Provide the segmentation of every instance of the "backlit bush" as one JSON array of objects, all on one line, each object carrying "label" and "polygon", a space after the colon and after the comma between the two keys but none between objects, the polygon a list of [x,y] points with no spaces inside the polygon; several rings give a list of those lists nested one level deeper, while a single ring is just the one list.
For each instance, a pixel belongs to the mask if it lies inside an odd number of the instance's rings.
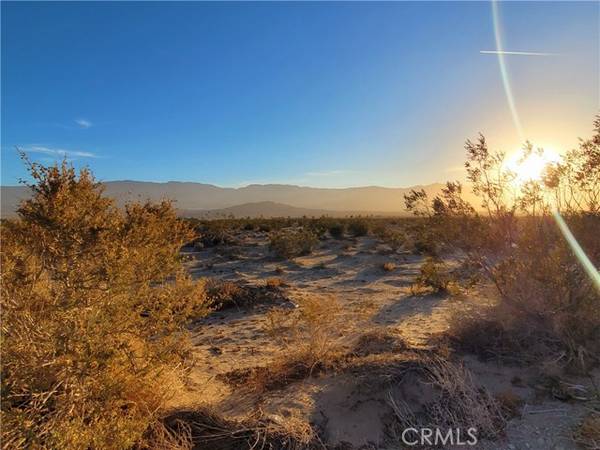
[{"label": "backlit bush", "polygon": [[[594,136],[588,140],[581,140],[578,147],[568,152],[561,162],[547,165],[541,181],[532,180],[522,183],[504,164],[504,154],[490,151],[483,135],[475,142],[467,141],[467,172],[473,191],[481,201],[481,212],[475,212],[454,196],[437,197],[429,205],[423,195],[408,199],[423,212],[432,225],[450,228],[455,224],[464,224],[468,240],[456,239],[453,249],[462,252],[468,260],[479,265],[481,271],[498,291],[499,300],[489,315],[499,323],[493,326],[500,330],[510,330],[518,342],[542,342],[551,354],[544,356],[556,358],[564,364],[584,369],[599,362],[600,346],[600,293],[593,280],[598,270],[586,270],[582,254],[576,255],[574,248],[559,229],[559,219],[565,222],[593,267],[600,265],[600,216],[598,206],[600,195],[600,118],[596,118]],[[543,154],[543,149],[534,149],[528,142],[523,149],[524,158],[533,153]],[[498,343],[498,347],[512,347],[512,343]],[[525,353],[533,346],[523,345]],[[476,331],[470,325],[468,335]],[[426,215],[434,209],[437,213]]]}]

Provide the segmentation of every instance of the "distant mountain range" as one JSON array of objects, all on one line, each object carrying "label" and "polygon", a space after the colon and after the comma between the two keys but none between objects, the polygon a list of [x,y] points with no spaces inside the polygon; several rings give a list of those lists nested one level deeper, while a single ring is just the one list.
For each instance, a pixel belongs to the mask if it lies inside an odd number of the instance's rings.
[{"label": "distant mountain range", "polygon": [[[132,200],[158,200],[167,198],[176,201],[175,205],[180,215],[190,217],[207,217],[212,218],[229,216],[242,217],[278,217],[367,215],[401,215],[406,214],[403,195],[413,189],[423,189],[432,197],[441,191],[442,184],[434,184],[401,188],[389,188],[372,186],[349,188],[317,188],[277,184],[259,185],[255,184],[239,188],[224,188],[206,184],[187,182],[171,182],[163,183],[128,181],[104,182],[106,195],[115,198],[120,205]],[[19,202],[29,196],[29,188],[22,186],[6,186],[0,188],[1,205],[0,214],[3,219],[14,216]]]}]

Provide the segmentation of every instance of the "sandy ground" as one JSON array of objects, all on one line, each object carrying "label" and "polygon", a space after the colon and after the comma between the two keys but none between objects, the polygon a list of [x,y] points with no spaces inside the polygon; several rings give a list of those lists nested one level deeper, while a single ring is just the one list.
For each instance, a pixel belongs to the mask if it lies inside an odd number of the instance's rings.
[{"label": "sandy ground", "polygon": [[[457,303],[485,301],[480,294],[472,293],[467,300],[430,294],[413,296],[410,289],[423,261],[423,256],[392,251],[373,237],[323,240],[313,254],[290,261],[277,258],[269,251],[266,235],[259,232],[245,232],[238,236],[238,245],[187,251],[189,271],[196,277],[210,277],[263,286],[267,278],[278,278],[285,282],[283,290],[290,301],[282,307],[295,308],[301,296],[321,296],[325,302],[334,295],[342,305],[342,322],[347,326],[341,336],[347,346],[353,338],[374,330],[384,330],[397,336],[412,348],[425,352],[430,347],[431,337],[446,330],[449,312]],[[343,448],[395,448],[386,442],[386,425],[392,412],[388,401],[390,390],[396,388],[386,382],[385,373],[367,368],[339,373],[324,373],[291,383],[284,388],[260,394],[231,385],[218,376],[236,369],[268,366],[276,358],[284,356],[288,349],[268,333],[267,317],[272,305],[260,305],[251,309],[231,309],[213,313],[193,325],[192,329],[196,366],[192,372],[190,386],[174,400],[174,406],[185,407],[206,403],[228,417],[243,418],[259,412],[275,422],[309,424],[319,430],[325,446]],[[509,392],[519,396],[524,403],[520,415],[509,421],[504,439],[493,442],[478,442],[477,449],[578,449],[571,437],[573,428],[591,406],[580,402],[568,403],[541,396],[535,386],[536,368],[503,367],[493,363],[484,363],[466,354],[462,361],[472,373],[475,381],[495,393]],[[387,272],[381,268],[385,262],[394,262],[397,269]],[[591,389],[591,380],[572,380]],[[425,395],[417,389],[405,396]],[[376,365],[378,356],[372,355]]]}]

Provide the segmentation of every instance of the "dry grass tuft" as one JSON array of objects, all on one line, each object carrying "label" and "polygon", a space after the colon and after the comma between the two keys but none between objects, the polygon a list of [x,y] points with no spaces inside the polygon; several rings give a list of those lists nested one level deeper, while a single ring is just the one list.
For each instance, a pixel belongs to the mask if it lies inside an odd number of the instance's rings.
[{"label": "dry grass tuft", "polygon": [[398,353],[407,349],[408,347],[401,337],[396,335],[388,330],[381,330],[377,329],[361,335],[358,339],[353,349],[352,354],[361,357],[375,354],[390,353]]},{"label": "dry grass tuft", "polygon": [[267,321],[264,331],[275,340],[285,350],[283,356],[276,359],[267,367],[259,367],[238,369],[221,376],[224,381],[237,386],[246,385],[257,391],[271,390],[283,387],[291,382],[296,381],[335,367],[345,357],[340,348],[340,340],[342,325],[339,315],[342,308],[335,297],[311,295],[297,299],[298,305],[297,309],[273,308],[267,314]]},{"label": "dry grass tuft", "polygon": [[146,440],[147,448],[166,450],[190,450],[194,448],[200,448],[208,450],[246,450],[262,448],[300,450],[314,448],[319,441],[311,427],[307,423],[291,419],[279,422],[259,416],[242,420],[232,420],[226,419],[206,408],[201,408],[192,410],[173,411],[162,419],[161,426],[149,432]]},{"label": "dry grass tuft", "polygon": [[382,269],[387,272],[389,272],[394,271],[397,267],[395,263],[391,262],[387,262],[382,265]]},{"label": "dry grass tuft", "polygon": [[502,410],[505,417],[509,418],[518,417],[521,412],[521,408],[523,405],[523,399],[511,390],[506,390],[495,395],[495,398],[499,404]]},{"label": "dry grass tuft", "polygon": [[[420,398],[421,404],[408,403],[399,395],[392,390],[389,395],[389,403],[394,412],[394,422],[390,427],[390,434],[398,439],[402,431],[409,427],[420,428],[424,427],[441,429],[458,428],[465,430],[475,428],[478,434],[478,438],[494,439],[501,435],[505,427],[506,419],[501,406],[488,391],[475,384],[469,371],[464,367],[440,358],[421,359],[418,366],[412,365],[411,373],[418,373],[417,378],[408,376],[405,371],[399,380],[400,384],[410,381],[420,386],[424,382],[433,390]],[[406,390],[411,386],[404,386]]]},{"label": "dry grass tuft", "polygon": [[218,311],[233,308],[251,308],[260,304],[266,304],[277,303],[283,301],[284,297],[281,289],[284,285],[283,281],[277,278],[266,279],[265,284],[256,286],[250,285],[242,285],[234,282],[215,279],[208,279],[206,282],[206,294],[214,310]]},{"label": "dry grass tuft", "polygon": [[600,412],[596,411],[593,411],[587,415],[574,431],[573,436],[574,441],[586,450],[600,450]]},{"label": "dry grass tuft", "polygon": [[265,280],[265,284],[267,288],[274,289],[287,286],[284,280],[280,278],[269,278]]},{"label": "dry grass tuft", "polygon": [[218,379],[235,387],[243,387],[259,393],[281,389],[292,383],[341,367],[346,358],[343,353],[335,351],[328,352],[326,356],[317,357],[304,349],[300,350],[294,351],[277,358],[268,365],[237,369],[217,376]]}]

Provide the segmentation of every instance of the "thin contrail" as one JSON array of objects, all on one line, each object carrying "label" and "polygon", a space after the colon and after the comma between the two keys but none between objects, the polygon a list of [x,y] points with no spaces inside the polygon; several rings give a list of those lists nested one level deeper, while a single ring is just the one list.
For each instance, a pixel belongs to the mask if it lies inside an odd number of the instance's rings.
[{"label": "thin contrail", "polygon": [[488,50],[481,50],[480,53],[483,54],[507,55],[532,56],[556,56],[556,53],[537,52],[519,51],[508,51]]}]

